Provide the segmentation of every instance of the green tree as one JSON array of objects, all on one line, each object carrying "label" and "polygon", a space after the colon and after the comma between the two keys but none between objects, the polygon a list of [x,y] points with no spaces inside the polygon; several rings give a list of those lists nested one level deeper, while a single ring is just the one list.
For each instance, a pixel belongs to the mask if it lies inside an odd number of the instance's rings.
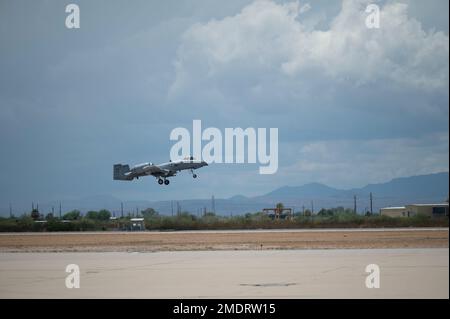
[{"label": "green tree", "polygon": [[98,212],[96,211],[88,211],[85,216],[88,219],[96,220],[99,219]]},{"label": "green tree", "polygon": [[81,214],[79,210],[73,210],[63,215],[63,219],[68,220],[79,220],[81,216]]},{"label": "green tree", "polygon": [[326,209],[322,208],[317,214],[319,216],[325,217],[334,216],[337,209]]},{"label": "green tree", "polygon": [[184,211],[175,217],[179,220],[189,220],[193,221],[197,220],[197,216],[194,215],[186,211]]},{"label": "green tree", "polygon": [[157,211],[156,211],[152,208],[146,208],[146,209],[141,211],[141,213],[144,218],[145,219],[149,219],[160,216],[159,215]]},{"label": "green tree", "polygon": [[212,212],[208,212],[201,217],[202,222],[207,223],[213,223],[218,221],[220,219]]},{"label": "green tree", "polygon": [[204,215],[202,216],[204,217],[215,217],[216,215],[212,212],[208,212]]},{"label": "green tree", "polygon": [[98,212],[98,219],[101,220],[109,220],[111,216],[111,214],[108,210],[104,209],[103,209]]}]

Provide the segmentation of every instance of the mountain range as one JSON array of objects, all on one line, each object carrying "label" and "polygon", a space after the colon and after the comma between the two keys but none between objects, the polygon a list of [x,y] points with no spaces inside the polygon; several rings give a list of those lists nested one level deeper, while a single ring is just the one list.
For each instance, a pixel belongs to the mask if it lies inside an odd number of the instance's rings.
[{"label": "mountain range", "polygon": [[[194,214],[201,214],[204,210],[213,211],[220,215],[233,215],[259,211],[265,208],[275,207],[276,203],[282,202],[285,207],[292,207],[296,212],[305,209],[312,209],[316,212],[322,208],[328,208],[340,206],[353,208],[354,202],[354,196],[356,196],[357,212],[362,213],[369,210],[370,204],[370,192],[373,197],[373,212],[378,212],[380,208],[388,206],[398,206],[415,203],[442,203],[448,198],[449,190],[449,172],[432,174],[398,178],[385,183],[371,184],[358,188],[344,190],[331,187],[318,183],[311,183],[300,186],[283,186],[263,195],[252,197],[247,197],[239,195],[224,199],[215,199],[213,204],[212,198],[186,200],[152,201],[143,200],[137,201],[123,201],[124,214],[132,213],[150,207],[165,215],[176,213],[178,205],[181,211],[188,211]],[[101,195],[73,200],[62,201],[63,213],[73,209],[78,209],[83,212],[90,210],[108,209],[118,217],[121,213],[121,200],[109,195]],[[39,208],[41,212],[49,212],[53,208],[58,212],[59,202],[40,203]]]}]

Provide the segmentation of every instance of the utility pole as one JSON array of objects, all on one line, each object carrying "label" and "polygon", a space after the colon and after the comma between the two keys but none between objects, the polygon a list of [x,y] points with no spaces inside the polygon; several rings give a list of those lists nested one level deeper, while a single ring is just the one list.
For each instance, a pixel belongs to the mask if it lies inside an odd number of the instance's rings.
[{"label": "utility pole", "polygon": [[173,207],[173,201],[171,201],[171,214],[172,218],[174,214]]},{"label": "utility pole", "polygon": [[370,192],[370,214],[373,215],[373,199],[372,192]]},{"label": "utility pole", "polygon": [[12,218],[12,205],[13,204],[9,203],[9,210],[10,218]]},{"label": "utility pole", "polygon": [[62,214],[62,210],[61,201],[59,204],[59,217],[61,220]]},{"label": "utility pole", "polygon": [[305,207],[303,204],[302,209],[302,213],[304,217],[305,214]]},{"label": "utility pole", "polygon": [[123,212],[123,202],[121,202],[121,218],[123,218],[124,217]]},{"label": "utility pole", "polygon": [[356,214],[357,213],[357,209],[356,202],[357,198],[355,194],[354,196],[354,213]]},{"label": "utility pole", "polygon": [[315,214],[314,213],[314,204],[312,200],[311,202],[311,215]]},{"label": "utility pole", "polygon": [[215,199],[213,194],[212,197],[212,211],[215,215]]}]

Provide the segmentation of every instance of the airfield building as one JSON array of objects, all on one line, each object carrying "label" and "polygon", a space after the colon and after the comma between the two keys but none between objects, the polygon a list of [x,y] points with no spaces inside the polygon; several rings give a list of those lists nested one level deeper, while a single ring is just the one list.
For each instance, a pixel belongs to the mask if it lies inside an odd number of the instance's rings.
[{"label": "airfield building", "polygon": [[144,218],[131,218],[130,221],[130,230],[133,231],[141,231],[145,230],[145,225]]},{"label": "airfield building", "polygon": [[388,207],[380,209],[380,215],[392,217],[410,217],[418,215],[423,215],[435,218],[444,217],[449,217],[449,203],[442,203],[440,204],[412,204],[404,206],[396,207]]}]

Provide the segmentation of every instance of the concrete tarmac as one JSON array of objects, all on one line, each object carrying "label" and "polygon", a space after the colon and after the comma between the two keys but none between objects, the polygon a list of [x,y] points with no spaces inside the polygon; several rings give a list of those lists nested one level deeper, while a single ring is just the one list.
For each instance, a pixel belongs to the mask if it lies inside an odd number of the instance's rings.
[{"label": "concrete tarmac", "polygon": [[[141,253],[126,252],[54,253],[0,253],[0,298],[445,298],[449,298],[449,248],[427,248],[423,249],[372,249],[288,250],[208,251],[188,251]],[[80,268],[80,288],[66,289],[67,264],[77,264]],[[366,266],[370,264],[377,264],[380,269],[380,288],[366,288]]]}]

